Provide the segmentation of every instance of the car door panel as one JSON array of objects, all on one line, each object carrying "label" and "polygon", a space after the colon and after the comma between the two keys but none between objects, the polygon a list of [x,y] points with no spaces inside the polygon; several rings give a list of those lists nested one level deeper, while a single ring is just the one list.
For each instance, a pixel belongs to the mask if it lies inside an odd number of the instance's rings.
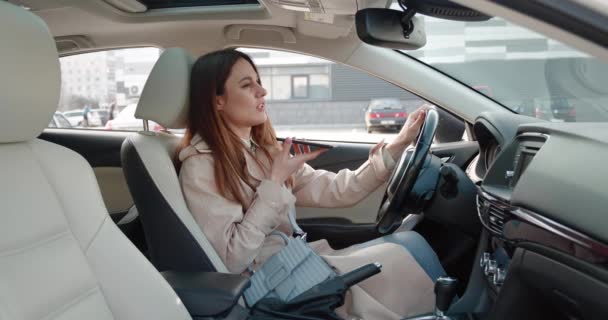
[{"label": "car door panel", "polygon": [[386,184],[383,184],[367,197],[353,207],[347,208],[317,208],[297,207],[297,213],[298,219],[302,219],[313,218],[317,219],[325,217],[334,218],[343,218],[348,220],[353,223],[371,223],[375,222],[375,217],[386,188]]},{"label": "car door panel", "polygon": [[96,130],[72,129],[45,129],[38,138],[61,145],[78,153],[84,157],[93,168],[101,166],[108,167],[121,167],[120,150],[123,140],[132,132],[123,132]]},{"label": "car door panel", "polygon": [[[342,169],[346,168],[354,171],[368,159],[370,150],[373,145],[369,144],[351,143],[331,143],[337,146],[326,152],[317,158],[308,163],[315,169],[321,169],[333,172],[337,172]],[[299,219],[316,218],[343,218],[356,223],[370,223],[376,218],[369,214],[377,210],[376,204],[380,202],[383,192],[378,192],[385,189],[381,186],[378,190],[356,205],[350,208],[317,208],[297,207],[297,214]]]},{"label": "car door panel", "polygon": [[[298,217],[302,219],[328,217],[334,218],[339,217],[344,218],[356,223],[370,223],[375,221],[375,215],[377,211],[383,195],[386,188],[386,184],[382,184],[379,188],[358,204],[350,208],[314,208],[298,207]],[[343,143],[328,151],[309,163],[313,168],[336,172],[344,168],[355,170],[368,159],[369,152],[373,145],[369,144]],[[439,144],[432,147],[432,153],[446,161],[453,163],[462,168],[471,160],[478,150],[477,142],[462,141],[449,143]]]},{"label": "car door panel", "polygon": [[[329,171],[336,172],[344,168],[347,168],[353,170],[357,168],[367,160],[369,156],[369,151],[374,144],[337,142],[325,142],[336,146],[315,159],[308,162],[313,168],[324,169]],[[313,151],[316,148],[312,147]]]},{"label": "car door panel", "polygon": [[[111,132],[95,130],[76,130],[46,129],[39,138],[67,147],[81,154],[92,166],[97,178],[108,211],[115,222],[119,222],[134,205],[130,194],[121,168],[120,153],[122,142],[131,132]],[[375,218],[387,185],[383,184],[376,190],[352,208],[315,208],[297,207],[298,223],[307,231],[310,240],[327,239],[335,248],[339,248],[373,239],[378,236],[375,230]],[[336,172],[345,168],[355,170],[368,159],[370,150],[374,145],[369,143],[347,143],[327,142],[337,146],[309,163],[314,168]],[[431,149],[434,154],[463,168],[477,152],[477,142],[463,142],[438,144]],[[134,241],[139,241],[141,231],[138,219],[120,227]],[[145,243],[139,243],[141,248]]]},{"label": "car door panel", "polygon": [[376,230],[375,223],[357,223],[345,218],[325,217],[327,218],[308,218],[298,219],[298,224],[307,232],[307,240],[312,241],[323,239],[327,240],[335,250],[345,248],[353,244],[361,243],[375,239],[381,236]]},{"label": "car door panel", "polygon": [[[376,215],[386,188],[386,182],[358,204],[350,208],[315,208],[297,207],[298,224],[308,233],[308,239],[312,241],[319,239],[327,239],[334,248],[342,248],[352,244],[359,243],[374,239],[380,235],[375,230]],[[345,167],[355,169],[368,159],[369,150],[374,146],[370,144],[340,144],[339,146],[327,152],[309,163],[316,169],[323,169],[336,172]],[[431,150],[434,155],[440,157],[444,161],[453,163],[464,169],[478,152],[478,145],[476,141],[461,141],[434,145]],[[346,160],[341,156],[347,154]]]}]

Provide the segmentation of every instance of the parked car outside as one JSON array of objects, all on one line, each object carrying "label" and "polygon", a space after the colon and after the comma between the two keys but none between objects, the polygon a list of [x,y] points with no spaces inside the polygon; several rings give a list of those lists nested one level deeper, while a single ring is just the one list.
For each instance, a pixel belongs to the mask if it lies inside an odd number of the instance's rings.
[{"label": "parked car outside", "polygon": [[[84,118],[83,117],[84,112],[82,108],[78,110],[72,110],[64,112],[63,114],[69,121],[72,127],[82,127]],[[97,127],[102,126],[102,122],[101,117],[98,109],[94,109],[89,111],[88,120],[88,127]]]},{"label": "parked car outside", "polygon": [[63,113],[64,116],[69,120],[70,124],[74,127],[80,125],[83,119],[83,110],[71,110]]},{"label": "parked car outside", "polygon": [[372,99],[367,108],[365,114],[365,120],[367,132],[370,133],[374,130],[383,128],[384,129],[391,129],[399,131],[404,124],[407,118],[407,113],[405,108],[399,99],[391,98],[383,98],[379,99]]},{"label": "parked car outside", "polygon": [[96,109],[91,111],[92,112],[96,112],[99,116],[101,124],[101,126],[105,126],[110,117],[110,113],[108,110],[100,109]]},{"label": "parked car outside", "polygon": [[522,101],[519,106],[516,107],[514,111],[518,113],[553,122],[576,122],[576,108],[571,103],[569,99],[562,97],[550,97],[548,98],[528,98]]},{"label": "parked car outside", "polygon": [[552,120],[556,122],[558,121],[571,122],[576,122],[576,109],[568,98],[562,97],[551,97],[548,104],[552,115]]},{"label": "parked car outside", "polygon": [[70,122],[63,114],[59,112],[55,112],[48,126],[50,128],[72,128],[72,126]]},{"label": "parked car outside", "polygon": [[[105,127],[106,130],[113,130],[134,131],[143,130],[143,120],[135,118],[135,113],[137,104],[129,104],[122,110],[118,113],[114,119],[106,122]],[[149,121],[149,127],[151,131],[165,131],[165,128],[158,124],[152,121]]]}]

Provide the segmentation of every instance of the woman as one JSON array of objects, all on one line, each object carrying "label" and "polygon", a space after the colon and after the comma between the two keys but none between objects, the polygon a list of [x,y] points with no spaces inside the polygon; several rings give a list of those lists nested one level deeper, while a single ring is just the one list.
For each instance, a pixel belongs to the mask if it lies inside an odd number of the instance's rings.
[{"label": "woman", "polygon": [[[270,234],[276,230],[291,235],[293,231],[288,219],[288,211],[296,205],[311,207],[348,207],[357,203],[387,180],[391,168],[406,146],[413,142],[424,120],[425,110],[419,110],[411,114],[406,124],[394,141],[387,145],[381,143],[372,148],[369,160],[355,171],[345,170],[335,173],[313,169],[304,162],[314,159],[323,151],[299,152],[293,157],[289,153],[292,143],[290,137],[279,145],[267,115],[265,101],[266,90],[262,87],[256,66],[247,55],[235,50],[223,50],[204,55],[198,59],[192,70],[189,121],[179,156],[181,162],[180,181],[189,209],[230,272],[243,273],[249,268],[257,269],[270,257],[281,249],[284,243],[280,237]],[[337,311],[344,317],[357,317],[367,319],[398,319],[405,316],[431,311],[434,303],[433,282],[443,271],[434,253],[421,237],[413,233],[403,233],[341,250],[332,250],[324,239],[310,244],[337,272],[346,272],[367,263],[378,261],[383,264],[382,272],[352,288],[347,295],[345,305]],[[417,260],[422,258],[423,268]]]}]

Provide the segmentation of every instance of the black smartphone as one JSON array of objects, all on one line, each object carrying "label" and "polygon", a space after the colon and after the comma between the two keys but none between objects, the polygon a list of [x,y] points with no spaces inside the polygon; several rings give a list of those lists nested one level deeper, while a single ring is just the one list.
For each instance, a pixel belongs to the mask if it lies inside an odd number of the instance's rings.
[{"label": "black smartphone", "polygon": [[[319,148],[330,149],[334,148],[336,146],[329,144],[321,143],[308,141],[306,140],[292,139],[292,144],[295,144],[306,145]],[[284,141],[284,139],[280,139],[283,141]]]}]

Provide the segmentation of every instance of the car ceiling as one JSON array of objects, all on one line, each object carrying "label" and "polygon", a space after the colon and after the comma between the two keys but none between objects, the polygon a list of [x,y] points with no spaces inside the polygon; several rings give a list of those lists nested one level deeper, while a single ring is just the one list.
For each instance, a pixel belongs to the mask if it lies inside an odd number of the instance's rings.
[{"label": "car ceiling", "polygon": [[[44,19],[55,37],[64,37],[81,36],[79,43],[83,48],[77,48],[73,51],[138,45],[142,46],[151,45],[162,47],[181,46],[195,53],[199,53],[229,45],[231,41],[226,38],[225,28],[230,25],[262,25],[288,28],[298,34],[317,38],[334,39],[352,36],[354,19],[352,15],[335,15],[332,24],[313,22],[305,19],[305,13],[283,9],[275,5],[269,0],[260,0],[260,5],[237,5],[160,9],[137,12],[143,6],[135,0],[6,0],[12,3],[29,8]],[[608,50],[574,36],[555,26],[540,22],[535,19],[499,5],[496,1],[486,0],[453,0],[490,15],[497,15],[557,39],[598,57],[608,59]],[[385,7],[393,1],[389,0],[352,0],[356,8],[375,7]],[[608,12],[607,6],[596,1],[570,1],[604,15]],[[341,0],[336,3],[348,3],[348,0]]]},{"label": "car ceiling", "polygon": [[[350,15],[336,15],[332,24],[323,24],[321,28],[318,23],[305,20],[304,13],[283,9],[274,5],[269,1],[261,1],[261,5],[241,5],[160,9],[139,13],[127,12],[109,4],[115,0],[8,0],[11,2],[29,8],[45,20],[54,36],[64,40],[69,37],[80,36],[80,41],[76,41],[82,46],[78,51],[103,48],[114,48],[124,46],[146,46],[150,45],[162,47],[181,46],[193,52],[198,53],[229,45],[231,41],[226,36],[226,28],[231,25],[252,26],[268,26],[289,28],[299,35],[324,39],[333,39],[350,37],[354,30],[354,17]],[[374,6],[386,6],[387,0],[382,1],[366,1]],[[276,31],[271,37],[277,37]],[[242,32],[243,37],[248,36]]]}]

